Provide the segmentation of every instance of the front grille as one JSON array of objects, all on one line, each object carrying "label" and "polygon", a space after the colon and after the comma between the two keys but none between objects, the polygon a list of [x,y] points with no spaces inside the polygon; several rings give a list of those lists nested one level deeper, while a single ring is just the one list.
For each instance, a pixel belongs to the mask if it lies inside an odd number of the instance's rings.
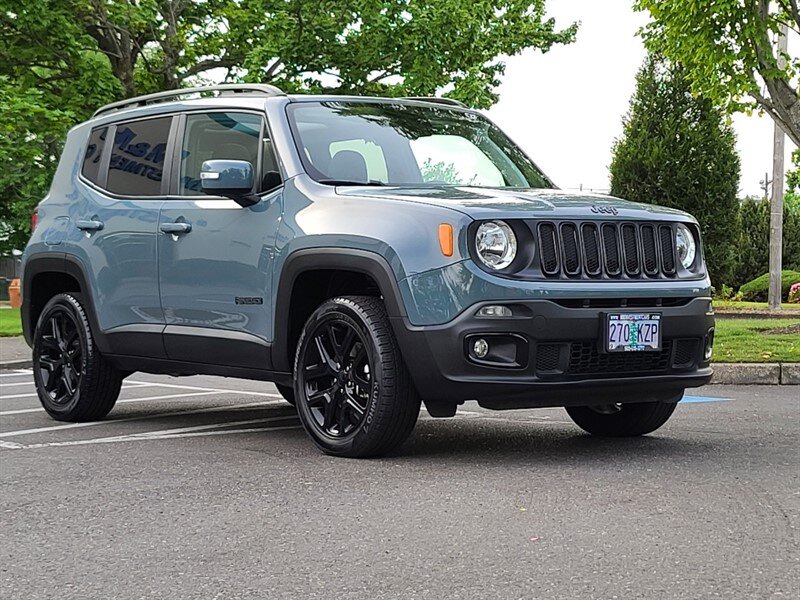
[{"label": "front grille", "polygon": [[672,341],[668,340],[664,342],[662,350],[653,352],[634,352],[600,353],[595,342],[580,342],[571,344],[567,374],[574,375],[605,374],[625,374],[663,372],[669,368],[672,348]]},{"label": "front grille", "polygon": [[556,227],[551,223],[543,223],[539,228],[539,237],[540,247],[541,265],[543,272],[547,275],[556,275],[559,271],[558,246],[558,239],[556,233]]},{"label": "front grille", "polygon": [[628,352],[606,353],[600,352],[596,341],[566,342],[545,342],[537,344],[535,367],[537,376],[547,379],[552,379],[557,376],[581,376],[600,377],[618,375],[634,375],[663,374],[675,370],[688,370],[696,367],[700,345],[700,338],[685,338],[674,340],[664,340],[661,351],[645,352]]},{"label": "front grille", "polygon": [[536,228],[538,245],[539,267],[546,278],[573,278],[580,277],[622,279],[670,278],[676,275],[676,263],[673,227],[667,224],[617,222],[595,223],[568,222],[540,222]]}]

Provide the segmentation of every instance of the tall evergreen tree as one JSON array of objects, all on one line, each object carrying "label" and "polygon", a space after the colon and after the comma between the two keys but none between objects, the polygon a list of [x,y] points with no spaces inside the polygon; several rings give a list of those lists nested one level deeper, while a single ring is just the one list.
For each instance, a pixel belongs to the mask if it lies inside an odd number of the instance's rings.
[{"label": "tall evergreen tree", "polygon": [[655,56],[649,56],[637,76],[637,88],[628,113],[623,120],[623,135],[615,142],[611,167],[611,194],[630,200],[662,205],[688,211],[698,219],[701,228],[707,262],[713,283],[718,286],[729,281],[735,267],[738,230],[738,207],[737,194],[740,172],[740,161],[735,148],[735,134],[720,112],[710,100],[694,95],[683,68]]}]

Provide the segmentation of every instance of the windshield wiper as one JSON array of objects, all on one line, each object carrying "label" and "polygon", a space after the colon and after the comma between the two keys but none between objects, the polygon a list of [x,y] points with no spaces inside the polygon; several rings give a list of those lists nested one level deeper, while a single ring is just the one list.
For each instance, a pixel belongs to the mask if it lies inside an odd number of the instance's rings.
[{"label": "windshield wiper", "polygon": [[329,185],[342,185],[365,186],[386,186],[383,182],[375,180],[371,180],[366,182],[362,181],[349,180],[341,179],[320,179],[316,182]]}]

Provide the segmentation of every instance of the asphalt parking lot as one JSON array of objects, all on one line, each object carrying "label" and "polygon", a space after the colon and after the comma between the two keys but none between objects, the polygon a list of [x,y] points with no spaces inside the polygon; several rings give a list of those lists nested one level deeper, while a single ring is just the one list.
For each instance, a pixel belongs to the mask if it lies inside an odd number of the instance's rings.
[{"label": "asphalt parking lot", "polygon": [[696,393],[657,434],[633,440],[601,440],[584,435],[560,409],[496,413],[468,403],[455,419],[435,420],[423,414],[411,439],[390,457],[374,460],[335,459],[320,454],[301,430],[294,411],[269,384],[205,377],[179,379],[135,374],[127,380],[119,403],[103,423],[69,424],[51,421],[37,404],[29,371],[0,373],[0,598],[15,598],[428,598],[796,598],[800,589],[800,484],[800,394],[797,387],[708,387]]}]

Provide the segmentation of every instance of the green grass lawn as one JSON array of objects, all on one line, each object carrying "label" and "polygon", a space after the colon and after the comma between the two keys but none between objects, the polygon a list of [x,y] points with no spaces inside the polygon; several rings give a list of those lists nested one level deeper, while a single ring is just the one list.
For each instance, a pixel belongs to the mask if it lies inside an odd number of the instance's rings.
[{"label": "green grass lawn", "polygon": [[[718,300],[714,299],[713,304],[714,308],[718,310],[745,310],[764,311],[768,310],[768,306],[766,302],[750,302],[723,300]],[[789,304],[784,302],[782,305],[782,310],[787,311],[800,311],[800,303]]]},{"label": "green grass lawn", "polygon": [[19,309],[0,309],[0,337],[17,336],[22,335],[20,316],[20,312]]},{"label": "green grass lawn", "polygon": [[[800,362],[800,319],[717,319],[715,331],[715,344],[713,358],[713,362]],[[779,332],[769,330],[784,330]]]}]

